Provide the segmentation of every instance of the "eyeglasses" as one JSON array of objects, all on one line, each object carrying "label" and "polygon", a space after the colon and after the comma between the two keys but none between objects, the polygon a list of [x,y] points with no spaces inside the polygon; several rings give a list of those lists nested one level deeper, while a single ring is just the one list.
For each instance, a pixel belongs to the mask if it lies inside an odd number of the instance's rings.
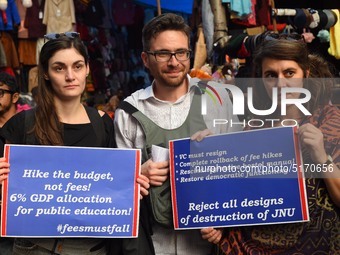
[{"label": "eyeglasses", "polygon": [[76,32],[65,32],[63,33],[51,33],[44,35],[44,39],[47,40],[53,40],[57,39],[61,37],[67,37],[72,39],[80,37],[80,33]]},{"label": "eyeglasses", "polygon": [[304,43],[304,36],[300,34],[296,33],[285,34],[281,34],[270,32],[265,36],[265,40],[278,40],[282,39],[292,41],[303,41]]},{"label": "eyeglasses", "polygon": [[154,56],[156,61],[159,62],[169,62],[173,55],[176,59],[178,61],[185,61],[189,59],[191,54],[191,50],[179,50],[175,52],[165,51],[147,51],[146,53]]},{"label": "eyeglasses", "polygon": [[0,89],[0,98],[2,98],[3,97],[5,93],[13,94],[16,93],[10,90],[4,89]]}]

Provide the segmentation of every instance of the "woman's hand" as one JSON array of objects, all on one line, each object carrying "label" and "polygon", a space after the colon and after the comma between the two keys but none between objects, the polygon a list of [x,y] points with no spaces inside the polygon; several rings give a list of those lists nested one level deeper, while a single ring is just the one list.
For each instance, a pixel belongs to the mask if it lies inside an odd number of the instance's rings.
[{"label": "woman's hand", "polygon": [[[323,135],[320,129],[309,123],[299,127],[298,132],[299,138],[302,145],[302,149],[306,150],[309,154],[312,161],[316,164],[324,164],[327,160],[328,157],[324,147]],[[329,170],[322,173],[328,191],[334,203],[340,208],[340,184],[339,169],[335,162],[330,166],[326,166],[327,168],[322,170]]]},{"label": "woman's hand", "polygon": [[6,158],[2,157],[1,159],[0,157],[0,184],[2,184],[3,180],[7,179],[7,175],[10,171],[9,167],[10,165],[10,164],[6,162]]},{"label": "woman's hand", "polygon": [[221,229],[217,229],[213,228],[209,227],[211,228],[204,228],[200,230],[203,239],[207,240],[212,243],[217,244],[219,243],[222,237],[222,231]]},{"label": "woman's hand", "polygon": [[140,199],[143,199],[143,197],[148,195],[149,194],[148,190],[150,186],[149,181],[149,180],[146,176],[142,175],[139,175],[137,179],[137,183],[140,184]]},{"label": "woman's hand", "polygon": [[316,164],[322,164],[326,162],[327,160],[327,154],[324,147],[323,135],[320,129],[309,123],[306,124],[299,127],[298,132],[299,138],[302,145],[302,149],[306,149],[310,156],[312,161]]}]

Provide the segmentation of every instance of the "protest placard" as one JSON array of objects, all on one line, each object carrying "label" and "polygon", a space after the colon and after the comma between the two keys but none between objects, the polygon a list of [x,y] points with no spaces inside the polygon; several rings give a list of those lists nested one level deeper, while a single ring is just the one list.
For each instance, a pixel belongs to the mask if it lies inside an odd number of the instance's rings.
[{"label": "protest placard", "polygon": [[206,137],[200,142],[183,139],[170,141],[170,168],[174,225],[175,229],[187,229],[192,228],[237,226],[297,222],[309,220],[303,169],[303,164],[299,144],[296,133],[296,127],[282,127],[225,134]]},{"label": "protest placard", "polygon": [[137,237],[139,212],[139,186],[135,181],[140,172],[140,150],[126,149],[96,148],[50,146],[5,145],[5,156],[9,161],[11,171],[3,186],[3,196],[1,226],[1,235],[11,237]]}]

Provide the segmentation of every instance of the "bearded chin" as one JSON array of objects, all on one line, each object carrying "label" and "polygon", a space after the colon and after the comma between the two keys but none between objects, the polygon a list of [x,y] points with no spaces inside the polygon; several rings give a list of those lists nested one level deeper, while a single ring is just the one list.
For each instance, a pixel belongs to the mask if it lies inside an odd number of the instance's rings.
[{"label": "bearded chin", "polygon": [[9,111],[11,107],[11,103],[10,105],[4,106],[1,105],[0,108],[0,115],[2,115]]},{"label": "bearded chin", "polygon": [[170,81],[172,82],[166,81],[168,82],[163,83],[166,87],[171,88],[176,88],[181,86],[183,81],[182,79],[180,82],[176,81]]},{"label": "bearded chin", "polygon": [[170,88],[176,88],[181,86],[184,82],[186,78],[186,75],[182,75],[184,76],[179,78],[173,79],[161,77],[161,81],[164,86]]}]

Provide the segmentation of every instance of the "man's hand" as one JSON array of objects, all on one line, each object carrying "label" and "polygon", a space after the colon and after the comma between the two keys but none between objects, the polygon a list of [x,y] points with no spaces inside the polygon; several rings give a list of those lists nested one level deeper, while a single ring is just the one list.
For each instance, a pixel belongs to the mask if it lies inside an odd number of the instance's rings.
[{"label": "man's hand", "polygon": [[146,176],[150,181],[150,185],[157,186],[161,186],[169,176],[169,161],[155,162],[150,159],[143,164],[142,165],[142,174]]},{"label": "man's hand", "polygon": [[191,140],[202,141],[205,137],[213,134],[212,131],[208,130],[210,129],[204,129],[206,130],[199,131],[194,134],[190,137]]}]

